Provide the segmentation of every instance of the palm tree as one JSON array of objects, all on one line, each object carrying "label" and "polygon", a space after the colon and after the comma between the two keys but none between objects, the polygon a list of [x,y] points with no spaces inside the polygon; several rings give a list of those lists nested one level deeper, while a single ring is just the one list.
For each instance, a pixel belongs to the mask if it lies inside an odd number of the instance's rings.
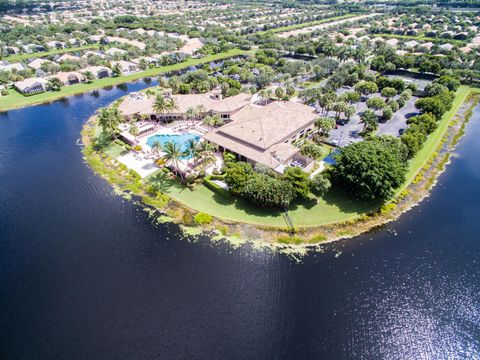
[{"label": "palm tree", "polygon": [[214,154],[217,149],[216,145],[213,144],[207,141],[203,141],[198,144],[198,158],[202,160],[202,164],[206,165],[205,164],[211,161],[215,161],[215,154]]},{"label": "palm tree", "polygon": [[377,117],[373,111],[371,110],[367,110],[361,115],[361,119],[360,124],[361,122],[364,126],[363,132],[371,131],[375,130],[378,126],[378,121]]},{"label": "palm tree", "polygon": [[172,97],[168,99],[167,104],[167,110],[171,112],[174,112],[174,110],[179,110],[179,108],[176,99],[173,97]]},{"label": "palm tree", "polygon": [[137,144],[137,138],[140,133],[139,128],[134,124],[132,125],[131,125],[129,130],[130,134],[134,136],[135,140],[135,144]]},{"label": "palm tree", "polygon": [[187,109],[186,114],[188,119],[191,120],[195,119],[197,116],[197,112],[196,108],[191,107]]},{"label": "palm tree", "polygon": [[156,154],[157,158],[159,157],[160,153],[161,150],[162,152],[162,145],[160,141],[159,140],[155,140],[152,145],[151,147],[152,151]]},{"label": "palm tree", "polygon": [[199,142],[197,139],[193,138],[187,141],[186,145],[185,154],[191,156],[193,160],[193,165],[195,169],[197,162],[200,153],[199,148]]},{"label": "palm tree", "polygon": [[167,102],[163,96],[159,95],[157,95],[153,106],[153,110],[158,114],[164,114],[167,112],[168,108]]},{"label": "palm tree", "polygon": [[108,132],[113,134],[115,139],[115,134],[118,126],[121,121],[121,115],[117,108],[100,108],[98,115],[98,122],[104,132]]},{"label": "palm tree", "polygon": [[164,153],[165,153],[163,157],[166,161],[170,161],[173,167],[175,174],[183,179],[181,172],[179,172],[179,163],[180,159],[184,154],[184,153],[181,148],[181,147],[178,143],[171,141],[169,141],[164,144],[163,149]]}]

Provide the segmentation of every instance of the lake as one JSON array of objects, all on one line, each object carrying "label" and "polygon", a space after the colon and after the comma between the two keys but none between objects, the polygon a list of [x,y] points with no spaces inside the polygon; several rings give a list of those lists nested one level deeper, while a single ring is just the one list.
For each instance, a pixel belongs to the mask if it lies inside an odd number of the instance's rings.
[{"label": "lake", "polygon": [[225,243],[215,243],[204,237],[194,241],[181,235],[176,225],[168,224],[155,226],[141,207],[114,194],[109,184],[94,174],[82,159],[79,134],[84,122],[98,108],[127,93],[148,86],[141,82],[68,98],[63,101],[13,111],[0,115],[0,359],[396,359],[480,359],[480,141],[480,109],[476,111],[450,165],[428,199],[395,222],[377,231],[355,238],[323,246],[321,252],[311,253],[298,262],[287,256],[268,250],[254,250],[250,244],[236,249]]}]

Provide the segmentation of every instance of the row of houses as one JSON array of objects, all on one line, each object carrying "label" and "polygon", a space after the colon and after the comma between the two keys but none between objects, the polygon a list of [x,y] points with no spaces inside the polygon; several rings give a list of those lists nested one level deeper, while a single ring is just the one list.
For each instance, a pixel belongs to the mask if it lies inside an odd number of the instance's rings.
[{"label": "row of houses", "polygon": [[74,85],[87,81],[87,73],[91,73],[95,78],[100,79],[113,76],[112,70],[104,66],[90,66],[79,71],[65,72],[60,72],[50,76],[29,78],[14,83],[13,85],[20,93],[27,95],[48,91],[50,82],[54,78],[59,79],[64,86]]}]

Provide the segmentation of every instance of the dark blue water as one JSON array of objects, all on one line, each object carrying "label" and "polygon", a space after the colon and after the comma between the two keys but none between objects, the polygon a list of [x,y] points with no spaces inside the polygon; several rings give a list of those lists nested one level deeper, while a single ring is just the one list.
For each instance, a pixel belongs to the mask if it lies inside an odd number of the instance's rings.
[{"label": "dark blue water", "polygon": [[267,251],[254,251],[248,245],[236,250],[225,244],[213,244],[207,239],[191,242],[181,239],[175,225],[153,226],[141,208],[112,194],[111,188],[84,164],[77,141],[83,123],[96,109],[125,93],[146,86],[140,82],[121,89],[101,90],[98,96],[86,95],[70,98],[66,101],[14,111],[0,117],[0,359],[407,359],[480,359],[480,163],[480,112],[476,112],[458,149],[458,154],[429,199],[394,223],[379,232],[325,246],[322,253],[313,253],[297,263],[284,255]]}]

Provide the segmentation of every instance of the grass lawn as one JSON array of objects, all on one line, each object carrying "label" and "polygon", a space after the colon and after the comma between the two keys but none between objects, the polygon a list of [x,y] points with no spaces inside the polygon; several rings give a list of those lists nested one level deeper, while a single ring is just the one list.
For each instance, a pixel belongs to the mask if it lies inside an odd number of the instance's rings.
[{"label": "grass lawn", "polygon": [[[220,195],[203,185],[197,185],[191,190],[172,180],[166,180],[165,185],[162,191],[183,204],[198,211],[207,213],[221,219],[252,224],[280,227],[287,227],[282,210],[258,207],[241,198],[228,199]],[[303,201],[290,208],[288,213],[295,227],[310,227],[332,223],[353,218],[365,212],[375,209],[379,205],[362,203],[351,199],[339,192],[332,191],[326,198],[311,202]],[[148,178],[143,181],[148,183]]]},{"label": "grass lawn", "polygon": [[67,53],[80,51],[92,49],[99,49],[99,45],[95,44],[90,44],[92,45],[87,45],[79,47],[59,49],[53,49],[48,51],[32,53],[20,54],[11,55],[3,59],[10,62],[21,61],[32,58],[37,58]]},{"label": "grass lawn", "polygon": [[372,34],[376,36],[374,37],[379,37],[394,38],[404,40],[410,40],[429,41],[435,43],[451,43],[452,45],[456,45],[461,46],[467,43],[465,42],[467,41],[451,39],[438,38],[428,37],[421,35],[414,36],[412,35],[404,35],[386,34],[382,33],[380,34]]},{"label": "grass lawn", "polygon": [[29,96],[25,96],[10,88],[8,95],[0,97],[0,111],[4,111],[29,105],[38,104],[51,101],[68,96],[77,94],[101,88],[128,82],[147,77],[153,76],[172,71],[180,70],[192,66],[207,63],[241,55],[251,54],[253,52],[238,49],[234,49],[229,51],[200,58],[191,58],[181,63],[171,65],[148,69],[144,71],[128,75],[94,80],[92,83],[85,83],[63,87],[57,92],[50,91]]},{"label": "grass lawn", "polygon": [[360,13],[353,13],[355,14],[351,14],[333,17],[304,23],[297,24],[281,27],[271,29],[264,31],[260,31],[253,34],[263,34],[268,32],[275,33],[279,33],[294,30],[312,26],[319,25],[325,23],[331,22],[361,15]]},{"label": "grass lawn", "polygon": [[442,118],[439,122],[438,127],[428,138],[421,149],[409,163],[405,184],[395,192],[397,195],[407,187],[413,180],[419,171],[422,169],[429,159],[432,153],[436,150],[442,139],[452,119],[466,99],[469,94],[473,91],[479,91],[467,86],[460,86],[455,95],[456,95],[450,111],[444,114]]},{"label": "grass lawn", "polygon": [[103,153],[104,152],[110,156],[110,157],[115,158],[119,157],[123,153],[126,151],[125,148],[120,145],[113,142],[105,148],[103,149]]}]

